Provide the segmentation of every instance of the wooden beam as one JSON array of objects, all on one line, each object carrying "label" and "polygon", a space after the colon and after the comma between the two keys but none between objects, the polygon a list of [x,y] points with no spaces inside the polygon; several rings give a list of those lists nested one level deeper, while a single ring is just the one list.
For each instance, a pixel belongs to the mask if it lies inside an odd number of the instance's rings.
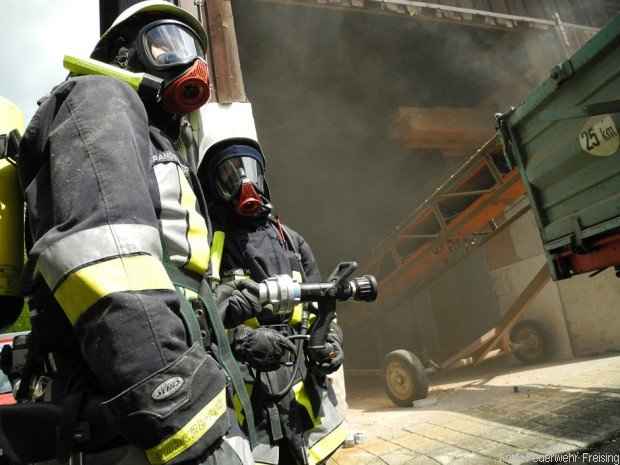
[{"label": "wooden beam", "polygon": [[422,107],[400,107],[395,116],[393,122],[392,136],[404,147],[408,149],[429,150],[438,150],[447,156],[463,156],[468,155],[487,140],[492,137],[495,131],[493,117],[494,109],[478,107],[474,108],[444,107],[426,108]]},{"label": "wooden beam", "polygon": [[515,301],[496,326],[492,328],[483,335],[464,348],[441,363],[441,368],[446,369],[451,367],[459,360],[473,357],[473,364],[477,364],[486,358],[489,353],[499,347],[502,350],[506,351],[509,346],[506,341],[508,333],[513,326],[519,319],[531,301],[546,285],[550,279],[549,268],[546,261],[541,268],[528,284]]},{"label": "wooden beam", "polygon": [[211,70],[211,75],[214,85],[216,100],[220,103],[247,102],[240,63],[231,0],[207,0],[202,5],[202,20],[209,37],[210,43],[209,51]]},{"label": "wooden beam", "polygon": [[493,327],[492,329],[458,352],[440,364],[442,369],[448,369],[458,361],[462,359],[471,357],[475,352],[479,350],[490,342],[495,338],[497,330]]}]

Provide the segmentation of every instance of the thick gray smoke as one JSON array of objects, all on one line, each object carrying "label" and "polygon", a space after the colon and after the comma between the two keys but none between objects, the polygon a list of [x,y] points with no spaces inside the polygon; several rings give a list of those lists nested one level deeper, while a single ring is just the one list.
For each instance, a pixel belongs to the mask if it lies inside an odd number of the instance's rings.
[{"label": "thick gray smoke", "polygon": [[494,131],[494,111],[505,111],[518,104],[563,56],[556,33],[530,29],[516,31],[496,30],[419,20],[405,16],[382,15],[252,0],[234,0],[235,19],[246,88],[252,102],[260,138],[268,158],[268,175],[274,203],[283,220],[304,235],[317,255],[322,272],[326,275],[337,262],[346,259],[365,260],[373,248],[416,208],[475,147],[457,157],[445,157],[441,152],[404,147],[394,135],[395,116],[401,107],[480,108],[482,121],[488,121],[489,133]]},{"label": "thick gray smoke", "polygon": [[246,87],[253,103],[260,137],[269,158],[269,175],[274,202],[284,219],[304,234],[312,245],[325,273],[340,259],[353,258],[360,260],[435,188],[459,160],[447,159],[440,153],[421,153],[402,147],[393,136],[393,122],[399,107],[474,107],[487,103],[489,131],[493,130],[493,111],[517,104],[532,84],[531,76],[526,75],[528,55],[514,46],[511,36],[517,33],[484,30],[448,24],[416,21],[406,17],[388,16],[240,0],[235,3],[236,23]]}]

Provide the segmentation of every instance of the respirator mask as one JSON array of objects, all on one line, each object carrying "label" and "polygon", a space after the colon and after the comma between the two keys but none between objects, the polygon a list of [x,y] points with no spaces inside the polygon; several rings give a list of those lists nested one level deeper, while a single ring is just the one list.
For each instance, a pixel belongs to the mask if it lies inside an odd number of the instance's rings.
[{"label": "respirator mask", "polygon": [[270,206],[264,194],[265,190],[265,184],[263,167],[255,158],[246,156],[239,156],[224,159],[215,168],[215,185],[218,195],[225,201],[234,205],[235,212],[241,216],[254,217],[270,210]]},{"label": "respirator mask", "polygon": [[161,97],[164,109],[169,112],[185,114],[195,111],[207,102],[210,94],[208,65],[204,59],[205,52],[196,33],[182,22],[174,20],[160,20],[148,24],[139,31],[136,46],[138,58],[147,72],[164,79]]}]

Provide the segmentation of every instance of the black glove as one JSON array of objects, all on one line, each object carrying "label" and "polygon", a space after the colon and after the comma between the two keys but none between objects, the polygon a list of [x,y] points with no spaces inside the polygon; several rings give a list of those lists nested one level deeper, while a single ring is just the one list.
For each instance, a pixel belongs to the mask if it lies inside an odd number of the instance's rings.
[{"label": "black glove", "polygon": [[325,347],[319,348],[309,348],[307,352],[310,362],[310,367],[314,373],[323,376],[337,371],[344,362],[343,339],[342,331],[335,321],[332,321],[329,332],[326,338],[326,342]]},{"label": "black glove", "polygon": [[313,372],[321,376],[325,376],[338,370],[344,361],[344,353],[341,346],[337,342],[331,343],[327,342],[324,349],[319,350],[315,349],[309,349],[309,356],[311,360],[311,368]]},{"label": "black glove", "polygon": [[250,279],[245,279],[221,284],[215,288],[215,298],[219,313],[226,328],[233,328],[258,315],[262,309],[258,299],[258,284]]},{"label": "black glove", "polygon": [[257,329],[252,329],[244,325],[242,325],[234,329],[232,336],[232,342],[231,346],[236,358],[240,361],[246,363],[251,367],[261,371],[271,371],[276,369],[280,366],[280,362],[287,349],[294,353],[296,349],[295,345],[284,336],[278,332],[270,328],[260,327]]}]

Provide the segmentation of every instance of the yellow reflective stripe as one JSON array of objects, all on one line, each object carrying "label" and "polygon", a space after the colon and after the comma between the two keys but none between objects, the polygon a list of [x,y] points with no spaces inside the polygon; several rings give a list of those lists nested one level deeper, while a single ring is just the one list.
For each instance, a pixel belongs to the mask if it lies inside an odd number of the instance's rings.
[{"label": "yellow reflective stripe", "polygon": [[246,320],[245,320],[243,324],[251,328],[255,329],[259,327],[260,325],[260,323],[256,317],[253,317],[253,318]]},{"label": "yellow reflective stripe", "polygon": [[347,435],[347,431],[343,423],[329,433],[308,450],[308,456],[310,465],[317,465],[331,455],[345,440]]},{"label": "yellow reflective stripe", "polygon": [[293,311],[289,320],[289,324],[292,326],[300,325],[303,317],[303,304],[297,304],[293,309]]},{"label": "yellow reflective stripe", "polygon": [[[245,417],[241,403],[237,394],[235,393],[233,396],[233,406],[238,424],[242,426],[245,420]],[[249,383],[245,383],[245,388],[247,392],[249,397],[251,397],[253,390],[253,384]]]},{"label": "yellow reflective stripe", "polygon": [[134,73],[112,65],[90,58],[81,58],[69,55],[65,55],[63,59],[63,67],[75,75],[98,75],[109,76],[127,83],[137,91],[144,78],[144,73]]},{"label": "yellow reflective stripe", "polygon": [[187,238],[190,245],[190,254],[189,261],[183,267],[187,269],[201,275],[205,272],[208,266],[209,258],[208,230],[204,218],[196,211],[196,197],[191,188],[185,176],[179,173],[180,186],[181,190],[181,205],[188,213],[188,225]]},{"label": "yellow reflective stripe", "polygon": [[[289,320],[289,326],[297,326],[301,324],[303,317],[303,304],[299,304],[294,307],[293,312]],[[318,316],[313,313],[311,313],[308,319],[310,328]]]},{"label": "yellow reflective stripe", "polygon": [[313,409],[312,404],[309,397],[306,392],[303,381],[302,381],[293,386],[293,390],[296,402],[304,407],[308,413],[315,427],[321,425],[321,420],[315,416]]},{"label": "yellow reflective stripe", "polygon": [[145,451],[148,461],[153,465],[162,465],[170,461],[188,449],[193,445],[205,434],[226,411],[226,391],[224,389],[204,407],[187,423],[177,432],[154,447]]},{"label": "yellow reflective stripe", "polygon": [[220,281],[220,271],[225,239],[225,233],[222,231],[215,231],[212,242],[211,249],[210,258],[211,262],[210,271],[210,275],[214,280]]},{"label": "yellow reflective stripe", "polygon": [[56,299],[63,309],[73,325],[83,313],[100,299],[110,294],[118,292],[136,291],[162,289],[175,290],[163,265],[158,259],[150,255],[136,255],[132,256],[120,257],[96,263],[77,270],[69,275],[60,285],[54,294]]}]

